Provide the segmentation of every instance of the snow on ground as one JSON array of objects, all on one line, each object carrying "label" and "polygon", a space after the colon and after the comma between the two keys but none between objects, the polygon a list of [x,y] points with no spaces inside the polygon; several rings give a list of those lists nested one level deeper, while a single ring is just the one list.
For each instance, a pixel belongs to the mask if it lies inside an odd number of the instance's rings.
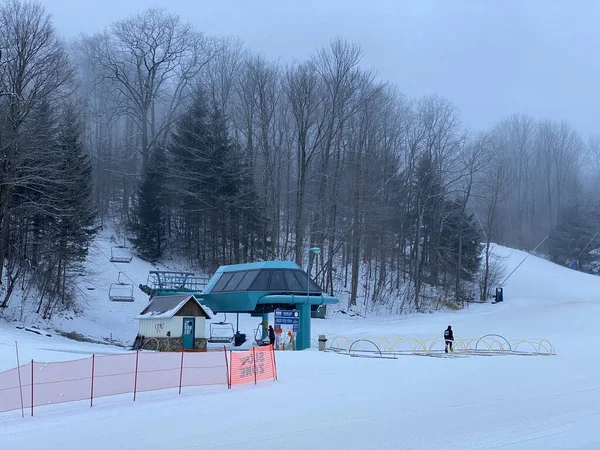
[{"label": "snow on ground", "polygon": [[[41,328],[53,329],[68,333],[74,332],[97,341],[119,343],[126,346],[131,346],[137,333],[138,323],[135,318],[148,303],[149,297],[139,289],[139,284],[146,284],[150,270],[173,270],[190,271],[186,264],[178,261],[172,261],[167,264],[152,264],[134,256],[130,263],[121,263],[111,262],[111,249],[123,243],[112,229],[107,228],[94,239],[86,263],[86,275],[79,280],[77,288],[79,293],[78,302],[83,310],[83,314],[77,315],[70,312],[56,313],[48,324],[32,311],[21,311],[22,305],[16,297],[12,302],[8,312],[2,311],[8,316],[24,318],[14,323],[30,327],[35,324]],[[118,288],[120,293],[127,293],[130,288],[135,300],[131,302],[110,302],[109,295],[112,285],[118,283],[120,271],[121,281],[129,286]],[[118,253],[124,254],[123,250],[116,249]],[[199,277],[207,274],[197,273]]]},{"label": "snow on ground", "polygon": [[[340,334],[352,339],[368,336],[438,338],[450,323],[457,337],[475,337],[494,332],[510,339],[547,338],[554,344],[557,356],[489,356],[458,358],[437,358],[402,356],[395,360],[356,358],[313,349],[302,352],[277,352],[279,381],[232,388],[186,389],[181,396],[169,391],[141,394],[135,404],[129,395],[99,399],[91,410],[85,402],[37,408],[35,417],[20,418],[20,411],[1,415],[0,424],[2,443],[19,450],[46,448],[85,449],[213,449],[226,448],[263,449],[269,447],[285,449],[323,448],[334,449],[493,449],[600,449],[600,365],[594,351],[600,336],[597,319],[600,314],[600,277],[585,275],[531,256],[504,285],[505,303],[474,305],[468,310],[383,319],[338,317],[325,320],[313,320],[313,339],[320,334]],[[39,336],[7,325],[0,329],[0,369],[13,367],[14,340],[19,340],[22,359],[52,360],[80,358],[94,353],[120,351],[112,346],[73,342],[57,336]],[[106,303],[95,308],[99,333],[119,329],[125,334],[127,320],[116,310],[105,312]],[[500,247],[495,250],[506,256],[510,272],[527,254]],[[251,334],[259,319],[241,316],[240,331]],[[140,294],[140,306],[148,300]]]},{"label": "snow on ground", "polygon": [[103,355],[123,353],[124,349],[116,346],[96,344],[85,342],[78,342],[47,331],[39,330],[44,333],[40,335],[21,329],[17,329],[11,325],[0,322],[0,372],[17,366],[15,342],[18,342],[20,363],[25,364],[33,359],[39,362],[54,362],[88,357],[93,354]]},{"label": "snow on ground", "polygon": [[[146,284],[150,270],[181,270],[190,271],[185,267],[166,267],[162,265],[154,265],[136,257],[129,263],[116,263],[110,261],[111,248],[117,245],[111,232],[107,231],[94,240],[86,267],[90,273],[80,284],[81,290],[86,292],[84,316],[73,319],[68,315],[57,316],[52,322],[54,326],[64,331],[74,331],[88,337],[109,341],[111,333],[114,340],[118,341],[125,345],[131,345],[137,333],[138,323],[135,318],[148,303],[149,297],[139,289],[139,284]],[[135,302],[110,302],[109,297],[111,286],[118,282],[121,271],[121,281],[131,286]],[[126,287],[122,292],[128,292]]]}]

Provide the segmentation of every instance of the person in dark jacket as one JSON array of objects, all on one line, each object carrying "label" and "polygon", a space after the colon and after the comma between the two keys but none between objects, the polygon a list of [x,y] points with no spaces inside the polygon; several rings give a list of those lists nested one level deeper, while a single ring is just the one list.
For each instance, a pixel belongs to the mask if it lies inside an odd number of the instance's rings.
[{"label": "person in dark jacket", "polygon": [[445,349],[445,353],[448,353],[448,351],[452,352],[453,350],[452,348],[454,339],[453,334],[453,332],[450,325],[449,325],[447,329],[444,331]]},{"label": "person in dark jacket", "polygon": [[273,327],[270,325],[269,324],[268,331],[268,332],[270,344],[274,346],[275,340],[275,333]]}]

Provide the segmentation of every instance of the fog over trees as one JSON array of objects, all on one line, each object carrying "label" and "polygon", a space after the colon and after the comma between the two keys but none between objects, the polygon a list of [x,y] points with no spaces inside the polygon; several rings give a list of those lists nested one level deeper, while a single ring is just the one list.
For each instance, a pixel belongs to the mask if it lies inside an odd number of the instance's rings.
[{"label": "fog over trees", "polygon": [[361,45],[338,37],[304,60],[282,65],[245,49],[243,42],[231,37],[209,36],[166,9],[147,9],[73,42],[61,42],[46,10],[39,3],[22,0],[0,1],[0,305],[6,307],[16,286],[28,291],[39,312],[48,318],[57,307],[71,306],[77,297],[72,281],[81,271],[93,236],[102,226],[112,226],[133,245],[137,255],[152,262],[168,255],[184,259],[192,270],[212,272],[220,265],[268,259],[292,260],[306,269],[309,246],[322,248],[311,275],[331,294],[349,293],[350,305],[378,305],[390,313],[429,309],[473,299],[488,299],[502,279],[502,264],[493,253],[494,243],[530,251],[548,236],[537,250],[558,263],[593,273],[600,272],[599,204],[600,138],[583,136],[567,122],[514,113],[487,131],[473,133],[451,100],[434,94],[412,99],[361,65]]}]

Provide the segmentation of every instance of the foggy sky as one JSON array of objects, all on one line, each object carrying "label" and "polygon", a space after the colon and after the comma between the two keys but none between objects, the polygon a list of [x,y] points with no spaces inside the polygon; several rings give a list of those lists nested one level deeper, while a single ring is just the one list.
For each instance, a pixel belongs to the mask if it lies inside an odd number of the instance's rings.
[{"label": "foggy sky", "polygon": [[460,110],[463,123],[473,130],[483,130],[493,125],[505,115],[517,112],[543,118],[568,121],[586,136],[600,132],[600,3],[592,0],[561,1],[553,0],[474,0],[470,1],[444,0],[437,1],[365,0],[42,0],[49,10],[60,33],[66,38],[73,38],[82,33],[91,34],[104,28],[112,22],[152,6],[165,6],[169,11],[180,15],[206,34],[239,36],[250,50],[284,62],[303,59],[338,35],[362,45],[364,51],[363,66],[377,71],[381,80],[392,81],[401,92],[412,98],[427,94],[439,94],[451,99]]}]

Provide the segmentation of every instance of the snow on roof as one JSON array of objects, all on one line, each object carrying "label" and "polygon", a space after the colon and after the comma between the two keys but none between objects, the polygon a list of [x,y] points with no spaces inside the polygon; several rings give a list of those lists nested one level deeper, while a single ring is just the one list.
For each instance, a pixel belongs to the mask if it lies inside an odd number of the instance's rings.
[{"label": "snow on roof", "polygon": [[205,307],[199,303],[195,296],[188,294],[182,295],[175,295],[155,296],[138,315],[135,319],[170,319],[192,298],[200,307],[210,320],[211,315]]},{"label": "snow on roof", "polygon": [[248,270],[259,269],[274,269],[272,268],[281,269],[301,269],[295,262],[289,261],[283,261],[277,260],[275,261],[263,261],[230,265],[226,265],[218,267],[217,273]]}]

